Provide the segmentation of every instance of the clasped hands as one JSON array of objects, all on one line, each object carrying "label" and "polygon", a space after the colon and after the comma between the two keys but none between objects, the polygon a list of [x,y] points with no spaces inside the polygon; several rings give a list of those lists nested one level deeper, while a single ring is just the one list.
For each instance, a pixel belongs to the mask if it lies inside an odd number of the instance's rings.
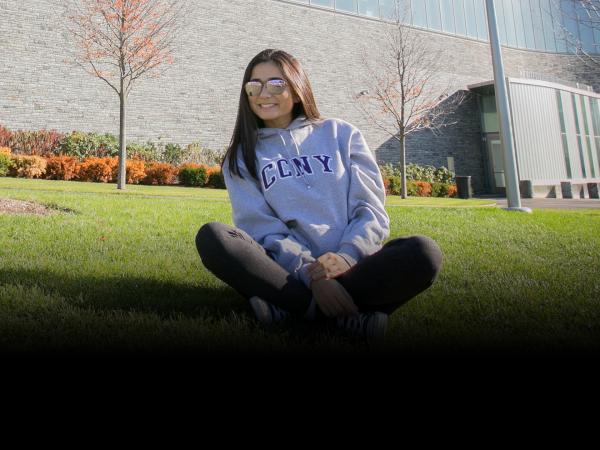
[{"label": "clasped hands", "polygon": [[335,279],[351,268],[345,259],[335,253],[329,252],[321,256],[313,263],[309,265],[307,272],[311,279],[311,283],[310,287],[313,293],[313,297],[324,314],[329,317],[353,315],[358,313],[358,309],[354,303],[350,295],[342,285]]}]

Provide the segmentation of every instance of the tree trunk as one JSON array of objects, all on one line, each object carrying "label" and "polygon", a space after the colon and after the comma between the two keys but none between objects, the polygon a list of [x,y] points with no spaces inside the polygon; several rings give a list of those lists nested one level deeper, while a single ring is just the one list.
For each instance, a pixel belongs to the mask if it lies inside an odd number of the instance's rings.
[{"label": "tree trunk", "polygon": [[401,135],[400,138],[400,163],[402,176],[401,187],[401,198],[406,200],[407,196],[406,168],[405,147],[405,136]]},{"label": "tree trunk", "polygon": [[119,164],[117,182],[117,189],[125,190],[126,182],[126,94],[124,90],[123,80],[121,83],[120,102],[120,117],[119,140]]}]

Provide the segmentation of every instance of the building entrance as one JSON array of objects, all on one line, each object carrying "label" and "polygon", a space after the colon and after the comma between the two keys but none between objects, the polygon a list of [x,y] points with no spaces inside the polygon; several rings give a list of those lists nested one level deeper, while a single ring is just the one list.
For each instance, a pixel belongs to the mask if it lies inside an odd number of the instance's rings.
[{"label": "building entrance", "polygon": [[493,133],[487,135],[486,143],[487,141],[488,173],[488,185],[491,187],[491,193],[506,196],[505,171],[502,145],[500,139],[499,134]]}]

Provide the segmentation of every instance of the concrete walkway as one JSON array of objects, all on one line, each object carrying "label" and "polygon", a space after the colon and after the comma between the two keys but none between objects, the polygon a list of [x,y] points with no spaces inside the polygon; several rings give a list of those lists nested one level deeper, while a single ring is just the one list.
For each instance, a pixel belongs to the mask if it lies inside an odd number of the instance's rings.
[{"label": "concrete walkway", "polygon": [[[534,198],[532,199],[521,199],[521,206],[528,207],[533,209],[540,208],[567,209],[600,208],[600,199],[567,199],[545,198]],[[496,202],[498,207],[507,207],[507,198],[488,196],[477,196],[473,198],[491,200]]]}]

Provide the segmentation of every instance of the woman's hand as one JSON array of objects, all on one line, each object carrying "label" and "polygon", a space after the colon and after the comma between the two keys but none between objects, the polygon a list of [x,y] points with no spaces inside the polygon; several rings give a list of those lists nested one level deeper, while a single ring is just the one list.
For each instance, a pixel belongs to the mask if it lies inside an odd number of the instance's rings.
[{"label": "woman's hand", "polygon": [[344,316],[358,314],[358,308],[354,303],[351,296],[339,282],[333,279],[320,279],[320,280],[312,282],[311,287],[314,298],[317,304],[324,314],[328,317]]},{"label": "woman's hand", "polygon": [[313,282],[323,279],[328,279],[337,278],[350,269],[350,265],[346,262],[347,261],[336,253],[328,252],[319,257],[316,261],[309,266],[308,273]]}]

